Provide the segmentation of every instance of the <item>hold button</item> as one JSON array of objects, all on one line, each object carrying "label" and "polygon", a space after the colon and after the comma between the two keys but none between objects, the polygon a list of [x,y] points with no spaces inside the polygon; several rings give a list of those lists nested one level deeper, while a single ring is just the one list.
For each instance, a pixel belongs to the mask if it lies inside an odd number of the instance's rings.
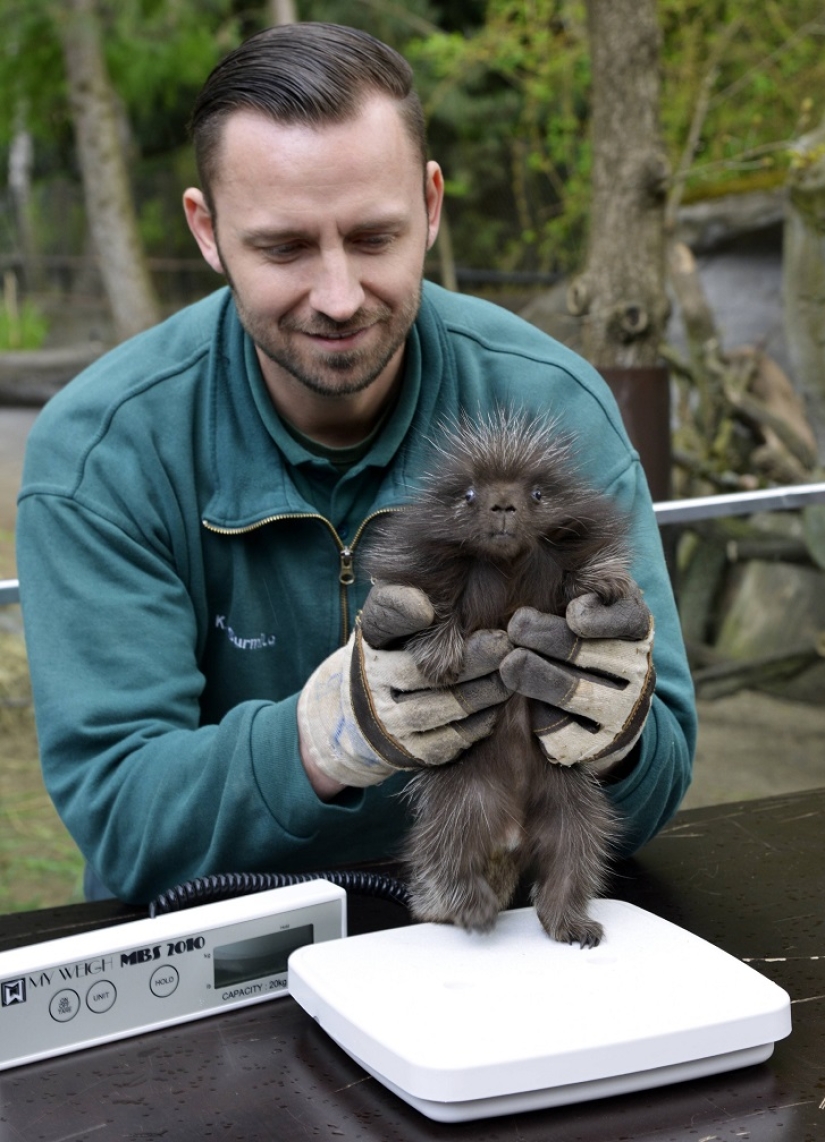
[{"label": "hold button", "polygon": [[150,979],[150,988],[153,994],[160,998],[165,998],[171,995],[177,988],[179,981],[179,974],[177,970],[170,965],[165,965],[155,969]]}]

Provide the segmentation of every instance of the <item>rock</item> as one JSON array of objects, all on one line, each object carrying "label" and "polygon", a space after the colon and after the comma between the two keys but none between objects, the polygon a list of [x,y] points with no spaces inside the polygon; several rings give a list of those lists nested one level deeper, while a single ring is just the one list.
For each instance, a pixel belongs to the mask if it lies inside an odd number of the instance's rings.
[{"label": "rock", "polygon": [[[825,574],[818,568],[787,563],[753,560],[732,569],[721,610],[723,615],[714,649],[722,660],[766,660],[776,656],[803,656],[806,650],[816,650],[820,656],[825,648]],[[768,673],[763,681],[751,680],[748,684],[776,695],[809,702],[823,702],[825,698],[825,659],[820,658],[790,678],[777,678]]]},{"label": "rock", "polygon": [[36,407],[43,405],[72,378],[103,354],[107,347],[98,341],[86,344],[47,349],[5,352],[0,353],[0,405],[9,406]]}]

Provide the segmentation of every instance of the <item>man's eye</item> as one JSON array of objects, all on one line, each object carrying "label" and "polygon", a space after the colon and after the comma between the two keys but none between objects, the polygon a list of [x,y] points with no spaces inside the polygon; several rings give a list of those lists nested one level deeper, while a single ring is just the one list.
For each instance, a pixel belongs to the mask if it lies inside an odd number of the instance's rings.
[{"label": "man's eye", "polygon": [[269,259],[275,261],[288,261],[293,259],[299,255],[301,248],[299,244],[290,244],[266,248],[264,252]]},{"label": "man's eye", "polygon": [[370,234],[361,236],[357,240],[357,245],[361,248],[369,252],[380,252],[387,248],[393,241],[392,235],[386,234]]}]

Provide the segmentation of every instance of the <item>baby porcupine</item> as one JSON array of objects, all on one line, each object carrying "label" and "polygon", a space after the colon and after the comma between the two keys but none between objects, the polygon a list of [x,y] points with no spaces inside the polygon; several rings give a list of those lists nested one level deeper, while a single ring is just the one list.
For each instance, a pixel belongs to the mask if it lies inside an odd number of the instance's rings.
[{"label": "baby porcupine", "polygon": [[[589,489],[574,473],[571,442],[560,438],[553,424],[499,411],[477,425],[465,417],[439,441],[432,472],[416,500],[385,525],[366,562],[374,581],[418,587],[429,596],[437,616],[433,624],[405,644],[430,682],[450,683],[461,671],[465,639],[476,630],[505,629],[514,612],[524,605],[562,616],[570,599],[593,592],[607,605],[633,592],[623,520],[609,501]],[[419,771],[407,785],[414,820],[404,853],[409,870],[413,914],[421,921],[451,922],[471,930],[490,930],[499,911],[509,906],[522,873],[532,877],[532,899],[543,927],[553,939],[595,947],[604,932],[587,913],[588,901],[600,892],[618,822],[596,777],[583,765],[564,766],[548,761],[531,727],[531,699],[515,693],[502,705],[493,734],[469,747],[454,763]]]}]

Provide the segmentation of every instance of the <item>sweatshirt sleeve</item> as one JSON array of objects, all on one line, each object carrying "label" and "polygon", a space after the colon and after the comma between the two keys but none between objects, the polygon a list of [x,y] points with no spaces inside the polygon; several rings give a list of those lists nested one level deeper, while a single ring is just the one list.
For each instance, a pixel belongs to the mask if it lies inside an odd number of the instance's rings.
[{"label": "sweatshirt sleeve", "polygon": [[168,559],[116,522],[65,495],[23,491],[18,509],[17,552],[25,626],[44,781],[59,813],[89,863],[116,897],[140,903],[184,880],[214,872],[315,869],[383,854],[400,830],[400,810],[390,782],[377,790],[352,790],[332,804],[321,803],[310,786],[299,759],[296,720],[297,695],[279,701],[249,700],[238,703],[216,724],[201,724],[200,700],[205,682],[197,661],[198,626],[191,596]]},{"label": "sweatshirt sleeve", "polygon": [[654,617],[655,627],[653,658],[656,674],[656,686],[651,708],[641,739],[636,766],[623,780],[607,786],[608,793],[619,813],[624,826],[619,855],[630,855],[652,838],[674,815],[690,783],[696,741],[697,721],[693,689],[678,615],[658,529],[640,464],[636,460],[612,489],[618,502],[629,511],[632,520],[633,574]]}]

